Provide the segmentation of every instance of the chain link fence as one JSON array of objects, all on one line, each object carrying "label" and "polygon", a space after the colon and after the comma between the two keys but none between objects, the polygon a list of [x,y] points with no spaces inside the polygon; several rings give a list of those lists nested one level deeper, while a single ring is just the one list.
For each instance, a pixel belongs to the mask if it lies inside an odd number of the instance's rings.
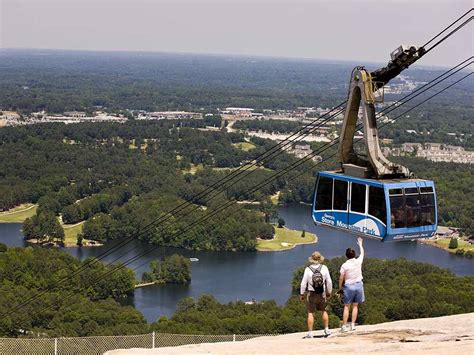
[{"label": "chain link fence", "polygon": [[261,336],[277,335],[275,334],[206,335],[170,334],[153,332],[149,334],[122,336],[102,336],[80,337],[56,338],[40,338],[36,339],[24,338],[0,338],[0,354],[10,354],[27,355],[31,354],[40,355],[60,355],[64,354],[79,355],[91,355],[102,354],[107,351],[118,349],[143,348],[154,348],[206,343],[242,341]]}]

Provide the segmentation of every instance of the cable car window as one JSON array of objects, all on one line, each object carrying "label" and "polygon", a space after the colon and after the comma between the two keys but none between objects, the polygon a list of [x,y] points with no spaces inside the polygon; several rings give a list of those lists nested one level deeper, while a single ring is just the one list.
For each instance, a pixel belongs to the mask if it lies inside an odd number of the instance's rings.
[{"label": "cable car window", "polygon": [[434,191],[433,192],[433,187],[421,187],[420,190],[421,193],[433,193]]},{"label": "cable car window", "polygon": [[421,215],[421,203],[420,196],[418,192],[417,188],[405,188],[406,214],[407,228],[413,227],[417,227],[421,225],[422,216]]},{"label": "cable car window", "polygon": [[435,199],[433,191],[432,193],[421,194],[420,196],[421,204],[421,220],[420,225],[423,226],[430,225],[434,225],[435,223]]},{"label": "cable car window", "polygon": [[386,207],[385,194],[383,188],[374,187],[369,185],[369,200],[368,213],[373,216],[377,218],[385,224],[386,224]]},{"label": "cable car window", "polygon": [[389,192],[390,195],[402,195],[403,193],[402,189],[400,188],[401,189],[396,188],[398,189],[390,189]]},{"label": "cable car window", "polygon": [[365,213],[366,193],[366,185],[363,184],[353,183],[351,185],[351,211],[362,213]]},{"label": "cable car window", "polygon": [[315,210],[332,210],[332,197],[333,183],[333,179],[324,176],[320,176],[319,178],[317,190],[316,199]]},{"label": "cable car window", "polygon": [[389,192],[390,198],[389,196],[391,215],[391,228],[402,228],[406,227],[406,220],[404,198],[402,189],[390,189]]},{"label": "cable car window", "polygon": [[334,196],[333,209],[336,210],[347,210],[347,187],[348,183],[345,181],[343,181],[335,179],[334,182]]}]

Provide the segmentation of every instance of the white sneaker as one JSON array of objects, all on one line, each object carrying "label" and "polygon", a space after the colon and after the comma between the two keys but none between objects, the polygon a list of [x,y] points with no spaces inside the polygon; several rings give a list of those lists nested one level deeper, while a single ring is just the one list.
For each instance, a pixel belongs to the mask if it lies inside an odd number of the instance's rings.
[{"label": "white sneaker", "polygon": [[341,332],[347,332],[348,330],[347,326],[345,325],[344,324],[341,328]]},{"label": "white sneaker", "polygon": [[332,333],[330,329],[325,330],[327,329],[325,329],[323,334],[324,334],[325,337],[327,337],[331,335]]},{"label": "white sneaker", "polygon": [[350,328],[351,331],[355,331],[356,329],[356,327],[354,323],[351,323]]},{"label": "white sneaker", "polygon": [[305,339],[309,339],[313,338],[313,335],[311,334],[307,334],[307,335],[302,338]]}]

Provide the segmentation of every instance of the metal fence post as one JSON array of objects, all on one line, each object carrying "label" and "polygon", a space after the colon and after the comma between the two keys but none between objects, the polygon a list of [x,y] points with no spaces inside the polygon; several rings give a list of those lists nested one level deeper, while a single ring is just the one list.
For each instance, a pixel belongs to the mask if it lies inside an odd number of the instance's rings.
[{"label": "metal fence post", "polygon": [[57,355],[58,355],[58,340],[56,337],[54,340],[54,354]]},{"label": "metal fence post", "polygon": [[237,341],[236,340],[236,336],[237,335],[233,334],[233,342]]},{"label": "metal fence post", "polygon": [[152,334],[152,349],[156,348],[155,347],[155,331],[153,331]]}]

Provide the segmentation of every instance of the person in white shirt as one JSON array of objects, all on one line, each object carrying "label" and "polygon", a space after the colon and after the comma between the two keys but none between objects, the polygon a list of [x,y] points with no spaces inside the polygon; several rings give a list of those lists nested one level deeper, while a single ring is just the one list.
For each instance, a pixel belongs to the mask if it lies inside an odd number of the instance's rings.
[{"label": "person in white shirt", "polygon": [[[327,266],[323,265],[324,257],[319,252],[315,251],[308,259],[310,265],[305,268],[300,287],[300,294],[301,300],[306,302],[307,312],[307,318],[308,334],[303,338],[311,338],[313,337],[312,333],[314,321],[314,314],[317,310],[322,312],[322,318],[325,329],[324,330],[324,335],[328,336],[332,333],[329,329],[329,319],[327,311],[327,298],[331,297],[332,289],[332,281]],[[318,283],[315,286],[314,282]]]},{"label": "person in white shirt", "polygon": [[358,313],[358,304],[365,302],[364,286],[363,288],[362,266],[364,255],[364,251],[362,243],[362,238],[358,238],[357,242],[360,252],[359,257],[355,258],[355,251],[351,248],[347,248],[346,253],[347,261],[340,267],[339,289],[343,291],[343,301],[344,305],[343,316],[343,324],[341,330],[344,332],[348,330],[347,322],[348,322],[350,306],[352,306],[351,330],[355,330],[355,325]]}]

